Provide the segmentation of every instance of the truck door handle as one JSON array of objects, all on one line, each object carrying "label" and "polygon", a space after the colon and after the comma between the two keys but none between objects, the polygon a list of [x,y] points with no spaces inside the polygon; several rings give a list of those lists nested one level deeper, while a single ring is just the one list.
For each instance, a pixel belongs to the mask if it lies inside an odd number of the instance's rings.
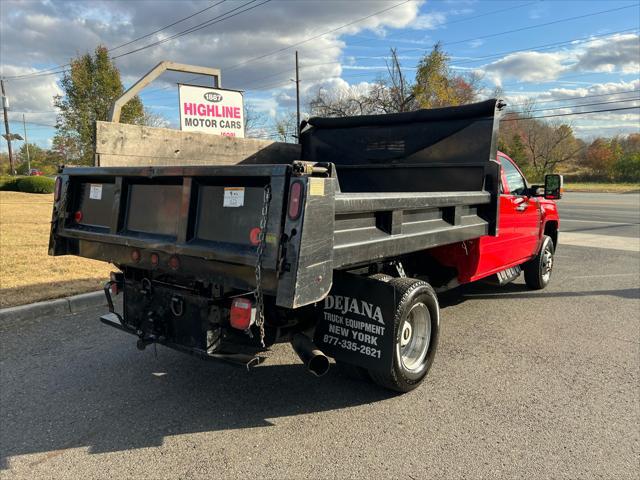
[{"label": "truck door handle", "polygon": [[526,210],[528,206],[528,199],[524,197],[518,197],[514,199],[513,198],[512,203],[517,206],[515,210],[521,212]]}]

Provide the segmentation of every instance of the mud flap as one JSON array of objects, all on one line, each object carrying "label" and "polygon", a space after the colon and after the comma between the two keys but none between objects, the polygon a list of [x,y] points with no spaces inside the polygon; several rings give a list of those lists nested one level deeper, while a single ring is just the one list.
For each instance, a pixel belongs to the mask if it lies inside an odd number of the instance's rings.
[{"label": "mud flap", "polygon": [[363,367],[368,370],[388,371],[392,368],[394,351],[394,321],[396,301],[394,287],[384,282],[342,272],[334,272],[332,289],[329,294],[317,307],[318,320],[313,341],[323,352],[339,361]]}]

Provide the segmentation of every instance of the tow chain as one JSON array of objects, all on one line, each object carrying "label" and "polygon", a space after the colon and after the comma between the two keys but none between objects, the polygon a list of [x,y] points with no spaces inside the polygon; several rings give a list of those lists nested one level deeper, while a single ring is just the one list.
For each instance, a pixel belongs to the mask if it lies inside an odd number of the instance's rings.
[{"label": "tow chain", "polygon": [[265,338],[264,323],[264,307],[262,287],[262,263],[266,244],[267,228],[269,213],[269,209],[271,198],[271,185],[267,184],[264,188],[263,203],[260,221],[260,231],[258,239],[257,254],[257,259],[255,267],[255,273],[256,287],[254,291],[254,295],[256,304],[256,317],[255,321],[256,325],[259,329],[260,335],[260,340],[262,347],[265,347],[264,338]]}]

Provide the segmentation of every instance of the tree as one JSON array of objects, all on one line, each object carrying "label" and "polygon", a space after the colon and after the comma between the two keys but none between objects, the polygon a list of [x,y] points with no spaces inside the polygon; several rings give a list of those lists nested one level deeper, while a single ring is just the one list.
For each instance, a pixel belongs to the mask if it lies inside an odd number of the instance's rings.
[{"label": "tree", "polygon": [[295,112],[287,112],[275,121],[275,128],[277,141],[289,143],[298,143],[297,132],[297,116]]},{"label": "tree", "polygon": [[28,156],[27,153],[27,146],[23,143],[18,151],[17,158],[18,162],[17,171],[19,175],[27,175],[29,167],[40,170],[47,175],[51,175],[56,173],[59,165],[64,163],[62,157],[56,152],[52,150],[42,148],[35,143],[28,143]]},{"label": "tree", "polygon": [[616,181],[631,182],[640,182],[640,152],[631,153],[631,152],[622,155],[613,165],[614,177]]},{"label": "tree", "polygon": [[373,114],[376,113],[376,104],[370,95],[369,85],[356,85],[338,89],[328,90],[323,88],[319,89],[315,97],[309,102],[309,110],[313,116],[332,117],[338,117]]},{"label": "tree", "polygon": [[611,178],[613,171],[613,167],[617,158],[616,153],[612,147],[612,142],[601,138],[597,138],[587,147],[585,160],[586,165],[591,168],[596,175],[605,178]]},{"label": "tree", "polygon": [[4,152],[0,152],[0,175],[9,175],[10,173],[10,166],[8,153]]},{"label": "tree", "polygon": [[269,121],[268,116],[263,112],[257,110],[253,104],[245,103],[244,106],[244,121],[245,137],[250,138],[255,138],[264,137],[267,132]]},{"label": "tree", "polygon": [[[95,139],[95,131],[94,124],[96,120],[107,120],[110,109],[113,103],[124,91],[119,72],[109,57],[107,47],[98,45],[93,55],[87,53],[71,60],[69,69],[63,76],[61,83],[64,95],[54,97],[54,104],[61,112],[58,116],[56,128],[57,132],[54,141],[57,149],[63,149],[65,158],[76,163],[89,165],[93,163],[93,151]],[[135,123],[142,124],[144,120],[144,112],[141,100],[136,96],[123,107],[120,122],[125,123]]]},{"label": "tree", "polygon": [[163,128],[167,128],[170,126],[170,122],[161,114],[152,111],[146,107],[144,107],[142,117],[135,123],[151,127]]},{"label": "tree", "polygon": [[523,142],[527,150],[533,180],[541,180],[546,173],[553,173],[558,166],[574,160],[582,149],[582,145],[576,139],[570,126],[565,124],[555,123],[546,123],[528,118],[525,122]]},{"label": "tree", "polygon": [[472,74],[465,77],[453,73],[449,66],[450,58],[447,53],[442,50],[442,45],[439,41],[434,46],[430,53],[424,56],[418,64],[413,92],[416,102],[420,108],[434,108],[467,104],[473,102],[477,96],[481,79],[478,75]]},{"label": "tree", "polygon": [[395,48],[391,48],[391,57],[385,61],[387,68],[387,76],[379,78],[370,89],[369,96],[372,109],[381,111],[378,113],[395,113],[411,111],[418,108],[413,91],[413,83],[407,79],[404,73]]},{"label": "tree", "polygon": [[393,113],[412,111],[421,108],[431,108],[472,103],[476,98],[480,88],[480,77],[472,74],[466,76],[456,75],[451,72],[449,66],[449,58],[438,42],[429,54],[425,55],[419,64],[415,79],[410,81],[403,70],[396,49],[391,49],[390,56],[386,61],[387,73],[372,84],[366,84],[331,90],[321,89],[310,103],[310,110],[313,115],[334,117],[358,115]]}]

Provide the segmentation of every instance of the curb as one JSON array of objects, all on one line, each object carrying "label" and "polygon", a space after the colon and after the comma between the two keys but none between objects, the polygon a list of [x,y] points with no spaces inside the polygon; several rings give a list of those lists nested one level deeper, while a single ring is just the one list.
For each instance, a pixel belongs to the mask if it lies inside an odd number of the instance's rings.
[{"label": "curb", "polygon": [[0,324],[9,320],[18,321],[22,321],[36,319],[40,317],[78,313],[93,307],[102,306],[106,306],[107,304],[104,293],[101,289],[100,291],[87,293],[64,298],[40,302],[19,306],[0,309]]}]

